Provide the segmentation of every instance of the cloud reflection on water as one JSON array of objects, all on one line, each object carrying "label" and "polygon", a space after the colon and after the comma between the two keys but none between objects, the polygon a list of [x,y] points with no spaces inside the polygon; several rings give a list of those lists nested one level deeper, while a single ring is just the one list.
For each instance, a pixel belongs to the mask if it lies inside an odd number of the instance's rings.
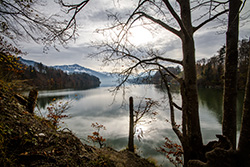
[{"label": "cloud reflection on water", "polygon": [[[143,124],[143,128],[145,129],[143,141],[139,142],[135,137],[135,144],[141,155],[145,157],[152,157],[165,166],[171,167],[171,166],[164,157],[164,156],[157,152],[156,148],[163,145],[165,136],[177,143],[179,141],[171,128],[171,124],[166,121],[167,118],[169,121],[169,108],[168,101],[165,97],[167,95],[154,85],[136,85],[134,86],[129,86],[124,97],[120,91],[115,98],[112,95],[108,90],[110,88],[102,87],[93,89],[76,91],[72,90],[52,91],[44,91],[39,93],[39,105],[43,105],[44,110],[46,107],[46,99],[48,103],[52,98],[69,99],[74,98],[71,108],[66,112],[70,114],[71,118],[64,120],[68,128],[72,130],[77,136],[81,138],[83,142],[86,142],[87,136],[92,134],[94,130],[91,126],[92,123],[97,122],[104,125],[107,129],[100,132],[103,137],[107,139],[107,145],[119,150],[127,148],[129,121],[128,102],[129,96],[133,96],[135,108],[139,103],[142,97],[152,98],[154,100],[158,100],[161,106],[154,110],[159,113],[156,116],[156,120],[149,124]],[[214,106],[212,102],[216,102],[215,106],[218,106],[220,101],[215,99],[211,100],[211,98],[220,98],[217,91],[209,90],[207,94],[204,90],[199,94],[200,112],[200,119],[204,143],[216,139],[215,134],[221,134],[221,121],[219,120],[221,115],[221,110],[214,111],[215,108],[209,106]],[[179,93],[176,90],[173,94],[176,104],[181,104],[181,98]],[[181,112],[176,109],[176,120],[177,124],[181,124]]]}]

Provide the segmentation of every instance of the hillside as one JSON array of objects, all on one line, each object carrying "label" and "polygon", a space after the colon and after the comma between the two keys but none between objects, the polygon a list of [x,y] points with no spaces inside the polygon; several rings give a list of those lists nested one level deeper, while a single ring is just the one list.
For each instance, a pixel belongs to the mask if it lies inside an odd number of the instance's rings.
[{"label": "hillside", "polygon": [[[47,66],[42,64],[45,68],[50,69],[61,71],[66,74],[70,76],[71,75],[89,75],[90,77],[94,77],[98,78],[100,82],[99,85],[104,86],[112,86],[116,85],[116,77],[118,76],[108,73],[104,72],[100,72],[87,68],[84,67],[77,64],[69,65],[63,65]],[[21,63],[26,65],[28,67],[35,67],[33,68],[37,71],[39,71],[38,65],[39,67],[41,63],[40,63],[30,60],[23,59],[22,57],[19,57]]]},{"label": "hillside", "polygon": [[56,166],[68,166],[73,167],[77,166],[82,167],[106,167],[146,167],[153,167],[154,165],[136,155],[125,150],[120,152],[116,151],[111,148],[103,148],[101,149],[84,144],[69,130],[64,130],[58,131],[53,127],[49,121],[27,112],[25,105],[20,104],[19,100],[17,100],[17,94],[11,91],[1,82],[0,85],[0,156],[0,166],[13,166],[11,167],[20,166],[24,167],[27,166],[45,167]]},{"label": "hillside", "polygon": [[53,68],[62,70],[63,71],[69,74],[78,73],[89,73],[87,74],[95,76],[99,78],[103,78],[107,77],[106,75],[100,72],[95,71],[88,68],[83,67],[77,64],[72,64],[74,65],[60,65],[52,66]]},{"label": "hillside", "polygon": [[62,70],[51,67],[46,66],[41,63],[38,63],[33,61],[27,60],[20,58],[20,62],[24,64],[27,67],[19,77],[19,79],[24,80],[26,84],[37,89],[63,89],[68,88],[81,89],[85,89],[99,87],[100,85],[100,80],[96,76],[90,75],[87,73],[75,73],[69,74],[65,72],[62,71]]},{"label": "hillside", "polygon": [[102,72],[95,71],[88,68],[83,67],[77,64],[72,64],[74,65],[62,65],[52,66],[53,68],[62,70],[64,72],[68,74],[79,74],[86,73],[90,75],[95,76],[99,78],[101,82],[101,86],[114,86],[116,82],[116,77],[112,76],[115,74],[111,74]]}]

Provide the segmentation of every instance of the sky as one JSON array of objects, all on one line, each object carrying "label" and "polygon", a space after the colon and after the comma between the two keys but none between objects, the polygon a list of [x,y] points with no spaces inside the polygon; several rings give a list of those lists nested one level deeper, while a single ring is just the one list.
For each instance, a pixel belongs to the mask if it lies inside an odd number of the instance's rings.
[{"label": "sky", "polygon": [[[112,72],[112,67],[103,66],[102,58],[90,58],[89,55],[96,52],[95,48],[91,47],[91,42],[97,42],[106,38],[101,34],[96,33],[96,29],[105,28],[113,21],[108,19],[107,13],[112,12],[117,13],[121,16],[130,12],[134,9],[136,4],[132,3],[138,1],[128,0],[91,0],[77,16],[77,20],[79,24],[78,33],[79,35],[76,40],[69,43],[66,48],[64,47],[58,46],[59,52],[52,47],[47,53],[43,53],[43,45],[35,43],[31,41],[28,42],[24,41],[19,43],[21,50],[28,53],[23,58],[40,62],[48,66],[57,65],[66,65],[77,64],[98,71],[103,71]],[[171,58],[180,59],[180,61],[182,56],[181,49],[181,41],[172,34],[156,26],[157,32],[152,32],[142,27],[138,26],[131,30],[130,39],[137,47],[158,48]],[[195,40],[196,56],[196,60],[203,58],[209,58],[215,55],[224,43],[226,39],[225,34],[225,27],[217,26],[219,22],[213,22],[197,31],[194,36]],[[246,20],[240,22],[240,26],[239,39],[250,37],[250,23]],[[60,12],[60,7],[52,3],[52,1],[45,7],[39,9],[45,13],[50,11]],[[250,1],[246,1],[245,7],[241,14],[242,19],[250,14]],[[200,14],[196,12],[192,17],[196,17]],[[77,0],[68,0],[75,3]]]}]

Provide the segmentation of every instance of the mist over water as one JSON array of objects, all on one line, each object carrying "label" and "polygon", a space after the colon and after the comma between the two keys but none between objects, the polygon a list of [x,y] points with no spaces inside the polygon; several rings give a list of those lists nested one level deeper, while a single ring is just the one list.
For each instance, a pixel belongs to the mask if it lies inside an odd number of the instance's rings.
[{"label": "mist over water", "polygon": [[[135,136],[135,143],[138,154],[146,158],[150,157],[158,161],[158,165],[168,166],[172,166],[164,156],[155,150],[164,144],[164,138],[167,136],[171,141],[179,142],[170,125],[171,124],[165,120],[170,120],[169,113],[169,107],[168,100],[165,93],[161,89],[154,85],[130,85],[125,90],[121,90],[114,96],[109,90],[115,89],[112,87],[102,87],[86,90],[65,90],[43,91],[39,92],[38,105],[42,113],[46,115],[46,107],[55,99],[65,101],[70,101],[70,108],[67,112],[70,117],[63,120],[65,122],[62,126],[70,129],[81,139],[83,143],[90,144],[87,140],[87,136],[92,134],[95,130],[91,126],[92,123],[97,122],[105,126],[107,130],[101,130],[100,133],[103,137],[107,139],[106,145],[118,150],[127,148],[129,127],[129,117],[128,100],[130,96],[134,96],[134,108],[136,109],[142,98],[151,98],[158,101],[161,105],[156,108],[153,108],[153,111],[158,113],[150,124],[144,122],[152,121],[149,117],[145,117],[145,120],[141,122],[139,126],[143,131],[144,136],[140,143]],[[216,139],[215,134],[221,134],[222,104],[222,91],[210,89],[199,89],[199,97],[200,119],[203,138],[205,144],[210,141]],[[177,104],[181,104],[181,97],[178,91],[172,93],[175,101]],[[181,124],[181,112],[176,109],[176,120],[177,124]],[[238,104],[238,119],[237,123],[240,124],[241,112],[242,108]],[[238,99],[238,103],[242,104],[243,99],[241,94]]]}]

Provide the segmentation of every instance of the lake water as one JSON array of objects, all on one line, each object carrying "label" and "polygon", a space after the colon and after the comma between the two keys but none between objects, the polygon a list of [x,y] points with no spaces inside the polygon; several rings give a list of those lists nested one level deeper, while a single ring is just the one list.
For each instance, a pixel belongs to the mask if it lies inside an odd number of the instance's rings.
[{"label": "lake water", "polygon": [[[43,91],[39,91],[38,105],[42,113],[45,114],[47,106],[55,99],[63,101],[71,101],[70,108],[67,112],[70,116],[70,118],[66,118],[62,126],[70,129],[81,139],[83,143],[92,144],[87,142],[87,136],[92,134],[94,130],[91,126],[92,123],[97,122],[105,126],[107,130],[100,131],[100,134],[107,139],[106,146],[109,146],[117,150],[121,150],[127,148],[129,121],[128,100],[130,96],[134,97],[135,110],[143,97],[151,98],[158,101],[161,105],[152,109],[158,113],[153,121],[150,117],[145,117],[145,119],[138,124],[138,127],[142,129],[144,133],[143,139],[139,142],[137,138],[135,138],[135,143],[138,154],[146,158],[150,157],[158,161],[158,165],[167,166],[172,166],[164,156],[155,150],[164,144],[164,139],[166,136],[173,141],[178,142],[178,140],[171,128],[171,125],[165,120],[169,119],[169,107],[166,95],[161,89],[154,85],[134,85],[121,90],[115,95],[109,91],[115,87],[102,87],[86,90],[65,90]],[[211,89],[199,89],[199,99],[200,117],[203,139],[205,144],[210,141],[216,139],[215,134],[221,134],[222,106],[222,91]],[[179,92],[173,92],[174,99],[177,104],[181,104],[181,98]],[[238,105],[238,114],[237,123],[240,124],[242,106]],[[176,120],[180,125],[181,119],[181,115],[180,111],[176,110]],[[241,93],[238,99],[238,103],[242,105],[243,97]],[[152,120],[151,124],[147,122]]]}]

